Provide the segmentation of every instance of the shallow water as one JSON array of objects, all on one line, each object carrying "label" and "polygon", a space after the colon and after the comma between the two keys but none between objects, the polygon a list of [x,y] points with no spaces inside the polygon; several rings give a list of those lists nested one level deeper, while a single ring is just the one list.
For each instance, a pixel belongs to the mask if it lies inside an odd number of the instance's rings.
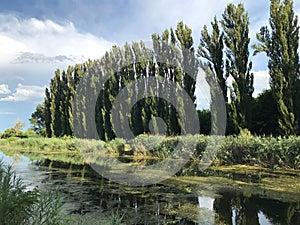
[{"label": "shallow water", "polygon": [[[232,225],[237,224],[265,225],[270,224],[300,224],[300,194],[294,192],[281,195],[279,191],[259,189],[255,186],[257,182],[255,173],[253,179],[237,173],[232,174],[226,173],[220,174],[226,178],[221,178],[219,173],[215,178],[213,171],[200,177],[201,173],[189,173],[197,167],[191,164],[184,170],[177,174],[177,176],[157,184],[143,187],[132,187],[115,183],[103,178],[87,165],[76,165],[61,161],[55,161],[36,156],[29,158],[23,155],[15,155],[9,156],[0,151],[0,158],[13,165],[18,175],[23,178],[28,189],[35,187],[57,189],[62,193],[65,213],[88,214],[96,215],[101,212],[101,216],[109,216],[114,215],[123,216],[123,224],[228,224]],[[237,181],[234,186],[230,184]],[[182,174],[187,175],[182,178]]]}]

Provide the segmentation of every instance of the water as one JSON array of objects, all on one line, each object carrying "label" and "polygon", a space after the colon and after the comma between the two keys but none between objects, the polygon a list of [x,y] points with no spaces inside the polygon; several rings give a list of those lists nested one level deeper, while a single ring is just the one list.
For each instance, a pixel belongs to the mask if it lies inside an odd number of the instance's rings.
[{"label": "water", "polygon": [[[123,223],[128,224],[227,224],[233,225],[246,224],[256,225],[281,224],[300,224],[300,200],[298,195],[292,194],[280,197],[276,191],[253,191],[254,187],[249,189],[239,185],[231,188],[221,180],[218,185],[206,181],[198,182],[201,177],[183,177],[179,176],[154,185],[143,187],[132,187],[113,183],[97,174],[87,165],[76,165],[60,161],[42,160],[37,157],[33,159],[20,155],[8,156],[0,151],[0,158],[13,165],[18,175],[23,178],[28,190],[37,187],[44,189],[49,188],[58,190],[63,194],[64,212],[83,215],[88,214],[106,216],[116,215],[123,216]],[[232,182],[233,175],[225,181]],[[211,178],[216,181],[220,178]]]}]

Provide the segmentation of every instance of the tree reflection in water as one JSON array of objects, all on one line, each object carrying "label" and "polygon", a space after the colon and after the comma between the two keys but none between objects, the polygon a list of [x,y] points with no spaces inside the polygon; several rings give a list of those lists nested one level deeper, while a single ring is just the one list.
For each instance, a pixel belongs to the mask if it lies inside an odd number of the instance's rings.
[{"label": "tree reflection in water", "polygon": [[[37,159],[33,162],[37,162],[39,166],[25,166],[23,161],[22,168],[18,171],[19,175],[27,176],[27,180],[33,181],[33,174],[36,181],[46,185],[60,190],[65,200],[65,210],[71,213],[77,213],[81,216],[90,213],[105,212],[100,215],[110,215],[113,211],[115,215],[124,215],[124,220],[125,224],[180,224],[190,225],[200,224],[257,225],[274,224],[293,225],[300,224],[300,205],[299,198],[293,200],[292,195],[287,198],[283,196],[278,196],[278,192],[272,192],[275,196],[265,197],[260,197],[263,195],[254,195],[244,189],[234,188],[229,190],[226,184],[220,183],[220,188],[209,196],[201,195],[197,192],[201,189],[197,184],[178,182],[174,177],[174,181],[168,180],[155,185],[140,187],[133,187],[117,184],[105,179],[91,169],[88,165],[74,164],[70,163],[70,160],[66,162],[54,160]],[[186,175],[185,179],[193,179],[189,173],[194,170],[193,164],[184,170],[178,176]],[[193,176],[199,178],[201,174],[194,174]],[[30,163],[27,157],[26,163]],[[41,179],[36,179],[38,175]],[[256,181],[252,179],[250,183]],[[196,185],[199,189],[194,189]],[[39,185],[37,182],[33,185]],[[273,200],[277,198],[282,200]]]}]

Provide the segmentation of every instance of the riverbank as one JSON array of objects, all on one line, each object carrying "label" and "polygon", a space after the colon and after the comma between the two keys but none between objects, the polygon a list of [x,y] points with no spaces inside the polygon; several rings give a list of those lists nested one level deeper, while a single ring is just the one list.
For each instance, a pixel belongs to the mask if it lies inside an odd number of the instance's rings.
[{"label": "riverbank", "polygon": [[105,142],[98,140],[86,140],[67,137],[61,138],[44,138],[40,137],[18,138],[0,139],[0,148],[6,150],[10,149],[16,151],[35,153],[47,153],[67,155],[78,155],[77,160],[81,161],[84,160],[80,155],[95,155],[99,156],[104,155],[109,155],[115,157],[130,157],[140,159],[163,159],[169,156],[179,144],[184,143],[181,147],[185,152],[189,154],[191,161],[200,161],[204,153],[208,151],[208,144],[211,145],[212,140],[215,141],[214,146],[209,146],[217,149],[214,161],[209,163],[220,166],[227,165],[233,165],[240,164],[274,169],[279,168],[283,168],[300,169],[300,137],[258,137],[249,135],[229,136],[222,139],[213,139],[209,136],[199,135],[180,137],[169,137],[157,136],[141,135],[133,140],[128,141],[121,139],[115,139],[109,142]]}]

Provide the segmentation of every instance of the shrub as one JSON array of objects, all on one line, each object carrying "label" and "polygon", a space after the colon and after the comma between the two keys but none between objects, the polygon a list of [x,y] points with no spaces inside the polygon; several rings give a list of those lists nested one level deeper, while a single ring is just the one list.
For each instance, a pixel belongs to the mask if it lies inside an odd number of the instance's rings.
[{"label": "shrub", "polygon": [[217,157],[221,164],[247,164],[251,165],[256,164],[272,168],[283,167],[300,168],[300,137],[284,137],[286,138],[278,137],[277,138],[271,137],[238,136],[236,137],[232,136],[228,136],[225,140],[224,144],[222,145]]},{"label": "shrub", "polygon": [[2,135],[1,138],[5,138],[16,137],[18,134],[17,130],[16,130],[13,128],[8,128],[10,129],[6,129]]}]

